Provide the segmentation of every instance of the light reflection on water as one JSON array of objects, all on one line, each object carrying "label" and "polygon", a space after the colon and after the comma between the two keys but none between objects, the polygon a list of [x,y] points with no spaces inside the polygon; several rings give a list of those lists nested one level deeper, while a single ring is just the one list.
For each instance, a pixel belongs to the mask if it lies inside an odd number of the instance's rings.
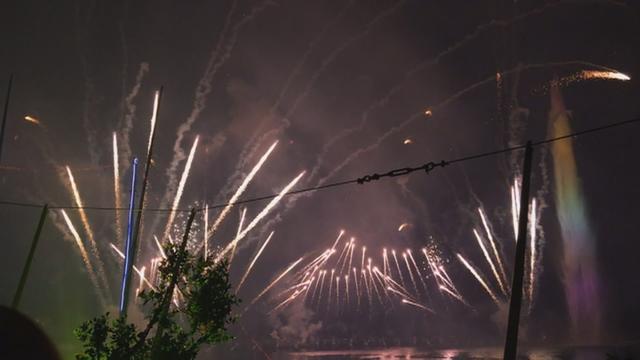
[{"label": "light reflection on water", "polygon": [[[454,349],[444,350],[424,350],[408,347],[397,348],[362,350],[330,351],[312,351],[279,353],[273,358],[280,360],[338,360],[342,359],[357,360],[396,359],[430,360],[459,359],[502,359],[502,348],[485,348],[458,350]],[[537,349],[525,350],[521,357],[522,359],[537,360],[593,360],[621,360],[640,359],[638,352],[628,348],[588,347],[580,347],[578,348],[554,349]]]}]

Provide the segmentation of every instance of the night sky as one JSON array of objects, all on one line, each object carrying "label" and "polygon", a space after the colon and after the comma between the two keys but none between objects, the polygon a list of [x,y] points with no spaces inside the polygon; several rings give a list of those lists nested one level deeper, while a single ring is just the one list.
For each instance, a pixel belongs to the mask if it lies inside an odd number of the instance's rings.
[{"label": "night sky", "polygon": [[[14,80],[0,167],[0,200],[73,205],[63,166],[70,165],[86,205],[114,207],[112,131],[122,138],[127,116],[133,114],[130,136],[131,155],[145,156],[154,91],[164,85],[147,207],[170,207],[175,191],[166,193],[177,134],[196,106],[202,108],[178,145],[186,155],[197,134],[200,142],[179,208],[226,203],[243,177],[276,139],[280,143],[241,199],[276,193],[303,170],[307,170],[297,189],[435,161],[451,159],[548,137],[549,81],[603,66],[627,74],[632,81],[586,80],[569,83],[561,89],[574,131],[634,118],[640,113],[638,77],[640,70],[640,5],[633,1],[416,1],[177,1],[47,2],[26,0],[6,3],[1,23],[0,84],[3,96],[11,72]],[[274,297],[287,286],[285,282],[249,309],[232,330],[242,347],[251,345],[247,335],[271,347],[275,342],[299,347],[305,340],[338,338],[385,339],[390,344],[411,344],[415,337],[435,346],[501,345],[504,315],[454,255],[462,252],[495,284],[471,230],[481,225],[476,209],[484,207],[510,270],[514,247],[509,191],[523,154],[513,153],[453,164],[426,175],[422,172],[362,185],[352,184],[284,199],[243,241],[230,270],[235,284],[269,232],[276,232],[239,294],[245,305],[289,264],[305,254],[308,261],[330,247],[341,228],[372,252],[379,265],[382,247],[415,250],[436,243],[452,277],[470,307],[440,295],[431,283],[429,303],[435,315],[399,304],[373,307],[370,312],[346,311],[339,315],[296,303],[275,314],[266,315],[281,300]],[[640,339],[640,284],[637,274],[640,173],[637,166],[639,124],[574,138],[575,159],[594,247],[599,284],[601,322],[597,342],[613,344]],[[79,253],[58,212],[53,210],[44,231],[20,308],[41,324],[66,356],[79,349],[71,331],[84,320],[103,312]],[[541,346],[574,342],[564,292],[562,235],[557,214],[552,155],[547,146],[535,148],[532,191],[546,207],[540,212],[541,260],[532,313],[523,313],[523,341]],[[39,214],[39,209],[1,205],[2,247],[0,254],[0,302],[10,304]],[[110,304],[114,307],[122,266],[108,243],[117,243],[114,211],[87,211],[112,289]],[[150,235],[161,233],[168,214],[146,213],[141,262],[148,262],[155,248]],[[212,242],[219,247],[235,236],[240,209],[235,207]],[[492,80],[448,102],[455,93],[507,71],[500,82]],[[129,166],[121,163],[123,198],[128,190]],[[248,220],[260,212],[265,201],[247,205]],[[527,64],[574,63],[527,69]],[[82,230],[79,214],[69,211],[77,228]],[[26,114],[39,119],[40,126],[23,120]],[[348,128],[353,130],[337,141],[332,140]],[[177,178],[186,161],[179,158]],[[177,226],[184,223],[185,214],[178,214]],[[433,116],[418,115],[432,107]],[[400,223],[412,224],[399,233]],[[132,93],[139,77],[139,92]],[[525,70],[512,71],[520,63]]]}]

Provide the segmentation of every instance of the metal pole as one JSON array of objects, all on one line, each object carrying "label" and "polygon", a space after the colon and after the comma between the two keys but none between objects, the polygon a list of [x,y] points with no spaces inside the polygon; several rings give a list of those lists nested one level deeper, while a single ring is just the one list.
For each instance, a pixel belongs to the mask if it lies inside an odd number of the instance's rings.
[{"label": "metal pole", "polygon": [[125,256],[124,260],[122,281],[121,286],[121,293],[119,307],[121,317],[122,316],[126,315],[126,312],[128,300],[128,283],[130,282],[131,278],[130,274],[133,267],[133,248],[132,244],[133,238],[133,215],[135,202],[137,169],[138,165],[138,159],[134,157],[131,169],[132,169],[132,173],[128,217],[127,234],[124,252]]},{"label": "metal pole", "polygon": [[[158,103],[156,113],[156,123],[152,130],[144,171],[142,182],[142,186],[139,203],[139,210],[136,217],[131,244],[131,264],[135,263],[136,254],[138,246],[138,242],[140,231],[145,200],[146,191],[148,183],[148,177],[152,159],[155,141],[155,137],[157,126],[157,120],[160,108],[160,103],[162,98],[163,88],[162,86],[158,91]],[[131,272],[125,274],[128,278],[123,282],[124,286],[123,290],[124,298],[124,302],[123,306],[124,310],[122,314],[126,315],[127,299],[129,291]]]},{"label": "metal pole", "polygon": [[48,204],[45,204],[42,209],[38,224],[32,242],[22,273],[18,286],[11,305],[13,309],[17,309],[21,298],[22,294],[28,275],[31,266],[35,251],[37,247],[41,233],[48,211]]},{"label": "metal pole", "polygon": [[0,126],[0,161],[1,163],[2,155],[2,151],[4,136],[5,129],[7,117],[8,109],[10,98],[12,87],[13,78],[13,74],[11,74],[9,80],[6,96],[5,101],[3,113],[2,122]]},{"label": "metal pole", "polygon": [[517,349],[519,322],[523,289],[523,283],[527,234],[529,208],[530,182],[532,155],[533,149],[530,141],[526,143],[520,201],[520,210],[514,269],[512,283],[507,332],[504,353],[504,360],[515,360],[517,355]]}]

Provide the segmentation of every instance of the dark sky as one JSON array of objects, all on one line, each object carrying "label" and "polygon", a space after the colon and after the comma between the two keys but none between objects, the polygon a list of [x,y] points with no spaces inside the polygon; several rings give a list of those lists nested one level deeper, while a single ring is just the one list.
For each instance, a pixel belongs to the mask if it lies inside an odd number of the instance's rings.
[{"label": "dark sky", "polygon": [[[72,204],[62,166],[71,166],[86,204],[113,207],[111,133],[123,134],[125,101],[135,85],[140,66],[149,66],[132,104],[136,106],[130,143],[134,155],[144,156],[153,92],[164,85],[158,128],[157,152],[150,180],[149,207],[167,207],[163,202],[178,129],[190,116],[198,92],[207,87],[203,107],[179,146],[187,153],[197,134],[201,142],[180,207],[228,202],[234,188],[273,141],[280,144],[242,198],[274,193],[304,169],[308,173],[297,187],[313,186],[360,149],[367,149],[328,178],[328,182],[501,148],[511,141],[546,138],[549,101],[545,86],[555,76],[562,77],[597,67],[576,63],[511,72],[499,86],[493,80],[434,110],[433,117],[418,117],[372,147],[380,137],[418,113],[443,102],[465,88],[520,65],[586,61],[631,75],[630,82],[596,80],[573,82],[562,89],[574,129],[585,129],[638,116],[640,57],[637,45],[640,9],[634,1],[294,1],[157,1],[70,2],[12,1],[5,6],[0,27],[2,50],[0,65],[3,90],[11,72],[15,78],[0,168],[2,200]],[[401,180],[387,179],[364,186],[351,185],[286,200],[248,237],[230,271],[236,283],[261,242],[272,229],[276,233],[240,294],[247,304],[280,270],[303,254],[313,258],[330,246],[340,228],[378,254],[383,247],[418,249],[435,242],[449,262],[450,273],[473,309],[441,297],[432,287],[433,316],[399,306],[374,308],[371,315],[351,311],[339,317],[310,311],[308,319],[294,319],[289,309],[275,320],[266,314],[277,302],[269,297],[252,308],[240,322],[254,338],[270,343],[272,331],[283,324],[303,329],[322,322],[314,336],[321,338],[356,336],[395,339],[427,338],[441,345],[499,344],[502,340],[498,309],[454,256],[457,251],[469,257],[488,278],[491,274],[473,237],[472,228],[480,224],[475,208],[483,205],[508,261],[513,255],[509,187],[516,172],[508,154],[437,169],[431,174],[415,173]],[[595,245],[601,300],[601,342],[638,340],[640,288],[634,267],[638,252],[639,186],[637,124],[575,139],[576,162]],[[23,301],[23,310],[40,322],[67,355],[78,348],[71,331],[82,321],[102,311],[75,245],[56,212],[47,224]],[[540,344],[570,341],[570,323],[564,297],[562,267],[562,240],[555,207],[552,156],[545,147],[536,152],[532,189],[537,195],[544,187],[544,172],[550,176],[540,223],[544,233],[538,287],[532,313],[523,317],[528,342]],[[10,302],[38,215],[37,209],[0,206],[4,248],[0,260],[0,301]],[[108,244],[116,241],[113,212],[89,211],[89,216],[113,290],[120,276],[120,266]],[[151,232],[160,232],[167,215],[148,214],[144,254],[152,253]],[[239,210],[234,208],[214,242],[223,243],[236,232]],[[265,202],[247,206],[250,220],[260,211]],[[335,144],[331,139],[345,129],[356,129]],[[41,120],[40,127],[22,120],[27,113]],[[528,113],[519,119],[512,116],[516,104]],[[413,224],[407,232],[396,231],[404,221]],[[73,212],[74,223],[80,229],[80,218]],[[257,151],[243,158],[254,144]]]}]

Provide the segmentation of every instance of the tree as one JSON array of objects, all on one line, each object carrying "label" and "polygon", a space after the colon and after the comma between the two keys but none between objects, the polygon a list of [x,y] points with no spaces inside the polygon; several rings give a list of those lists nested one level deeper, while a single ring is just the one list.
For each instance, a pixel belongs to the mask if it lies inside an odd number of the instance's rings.
[{"label": "tree", "polygon": [[84,352],[75,356],[77,360],[174,359],[194,359],[202,345],[222,343],[233,339],[226,328],[237,320],[232,313],[233,307],[241,302],[233,293],[229,280],[228,263],[226,259],[216,262],[209,258],[189,254],[186,248],[187,235],[179,246],[169,244],[165,247],[166,259],[162,261],[158,269],[159,275],[157,288],[144,291],[139,295],[145,308],[149,309],[146,319],[147,323],[144,329],[139,330],[132,324],[127,323],[125,317],[110,318],[109,312],[84,323],[75,331],[77,337],[83,344]]}]

